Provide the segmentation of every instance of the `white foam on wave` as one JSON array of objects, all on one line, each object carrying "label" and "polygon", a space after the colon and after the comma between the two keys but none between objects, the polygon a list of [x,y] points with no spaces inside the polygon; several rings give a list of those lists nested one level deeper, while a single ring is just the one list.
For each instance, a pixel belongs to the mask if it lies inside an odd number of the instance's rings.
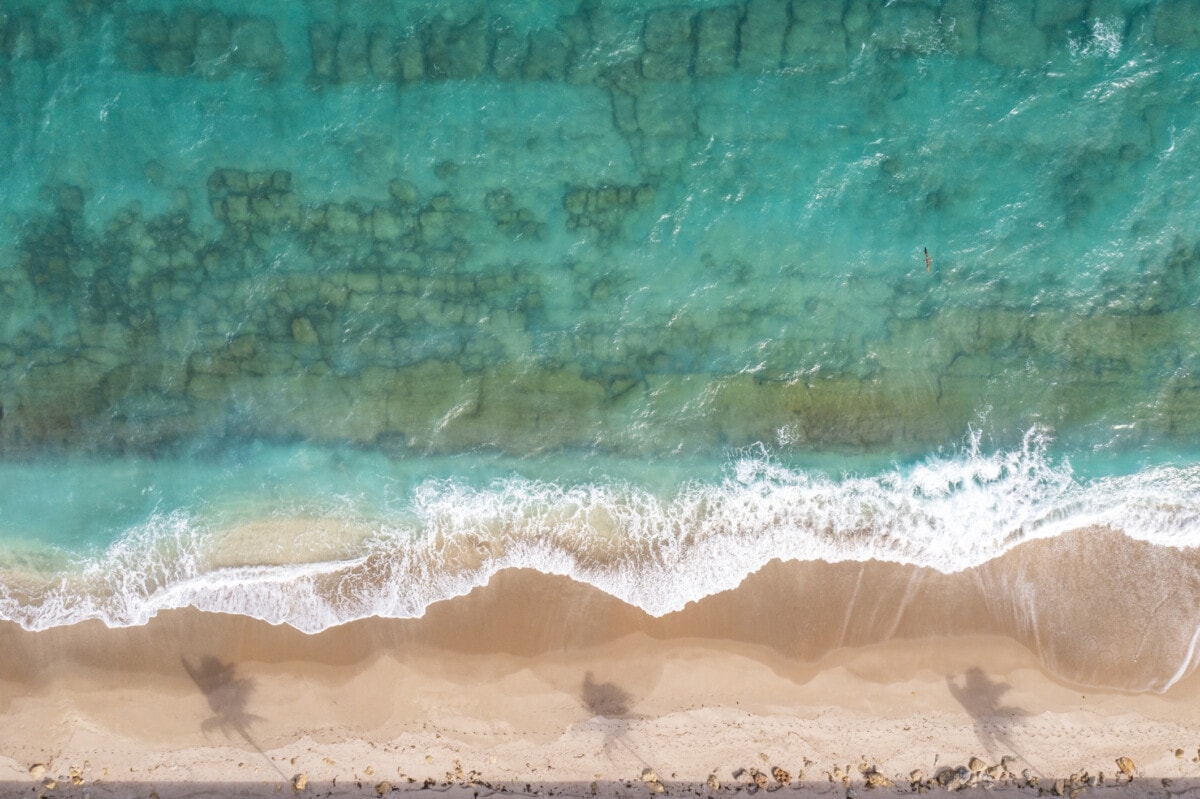
[{"label": "white foam on wave", "polygon": [[467,593],[505,568],[527,568],[584,581],[659,617],[691,602],[733,587],[773,559],[829,562],[881,560],[953,572],[984,563],[1021,542],[1100,524],[1152,543],[1180,547],[1200,546],[1200,467],[1153,467],[1128,476],[1080,481],[1067,463],[1048,459],[1046,434],[1034,429],[1015,449],[984,453],[977,435],[960,452],[876,475],[835,478],[785,466],[763,451],[748,452],[730,464],[718,481],[685,484],[667,499],[620,481],[572,485],[513,477],[477,487],[454,480],[428,480],[417,487],[402,517],[377,525],[343,558],[279,564],[248,558],[246,566],[231,564],[223,535],[182,512],[156,517],[96,557],[46,577],[38,588],[13,589],[20,581],[0,578],[0,615],[32,630],[97,618],[114,627],[141,624],[163,609],[187,607],[245,615],[313,632],[362,617],[417,618],[433,602]]},{"label": "white foam on wave", "polygon": [[51,571],[28,573],[0,572],[0,617],[19,623],[24,628],[34,630],[66,625],[89,619],[101,619],[111,626],[125,626],[145,623],[159,609],[161,595],[171,587],[200,573],[204,538],[184,512],[153,516],[148,522],[135,528],[95,558],[69,561]]},{"label": "white foam on wave", "polygon": [[1089,35],[1079,37],[1069,35],[1067,40],[1068,50],[1073,58],[1104,58],[1113,59],[1119,56],[1124,46],[1124,21],[1118,16],[1108,18],[1093,18],[1088,20]]}]

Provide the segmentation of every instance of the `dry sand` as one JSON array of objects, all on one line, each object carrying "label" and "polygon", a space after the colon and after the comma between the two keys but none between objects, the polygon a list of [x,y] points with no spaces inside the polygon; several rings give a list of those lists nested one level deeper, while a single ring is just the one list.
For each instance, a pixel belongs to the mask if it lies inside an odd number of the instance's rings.
[{"label": "dry sand", "polygon": [[[952,603],[918,636],[911,613],[937,614],[917,598],[897,623],[884,619],[882,641],[860,640],[841,616],[828,621],[840,634],[811,632],[821,644],[798,651],[783,622],[803,607],[780,604],[780,584],[794,586],[798,564],[774,564],[740,589],[657,621],[588,586],[532,572],[504,572],[470,595],[436,605],[420,620],[363,620],[312,636],[240,617],[185,611],[166,612],[144,627],[110,630],[95,622],[36,633],[0,625],[0,796],[173,796],[376,795],[380,792],[438,791],[467,797],[497,793],[645,796],[660,792],[692,795],[802,789],[804,793],[891,795],[946,788],[911,778],[918,768],[928,782],[946,767],[965,767],[964,777],[981,790],[1027,795],[1085,790],[1099,795],[1174,795],[1200,787],[1200,681],[1190,676],[1162,694],[1082,687],[1051,676],[1026,644],[986,628],[939,632],[939,625],[970,623],[971,591],[948,576],[922,575],[931,597],[947,591]],[[885,607],[897,566],[852,564],[808,598],[807,616],[846,606],[838,585],[854,586],[862,607]],[[1119,780],[1119,757],[1131,758],[1137,780]],[[970,764],[979,766],[1008,768],[970,777]]]}]

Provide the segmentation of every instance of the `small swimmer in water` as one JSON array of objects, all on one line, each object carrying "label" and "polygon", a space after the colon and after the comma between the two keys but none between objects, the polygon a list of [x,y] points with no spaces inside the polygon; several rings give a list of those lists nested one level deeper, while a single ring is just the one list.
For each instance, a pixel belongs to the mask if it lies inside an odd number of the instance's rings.
[{"label": "small swimmer in water", "polygon": [[927,273],[931,272],[931,258],[928,251],[927,247],[923,248],[926,266]]}]

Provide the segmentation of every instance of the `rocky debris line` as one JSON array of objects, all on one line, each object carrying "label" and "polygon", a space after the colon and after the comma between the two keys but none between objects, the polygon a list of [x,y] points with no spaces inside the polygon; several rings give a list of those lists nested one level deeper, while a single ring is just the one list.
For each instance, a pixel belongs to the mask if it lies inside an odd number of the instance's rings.
[{"label": "rocky debris line", "polygon": [[273,20],[260,16],[227,15],[215,10],[184,7],[169,15],[159,11],[149,11],[132,14],[121,19],[121,37],[118,49],[118,60],[123,68],[136,72],[155,72],[170,76],[195,76],[211,80],[226,79],[235,71],[255,72],[273,81],[279,78],[285,66],[285,53]]},{"label": "rocky debris line", "polygon": [[[910,793],[923,795],[935,789],[951,792],[1013,788],[1038,796],[1077,798],[1093,787],[1114,787],[1132,782],[1137,772],[1132,760],[1123,756],[1115,760],[1119,773],[1111,779],[1082,770],[1065,777],[1037,777],[1025,768],[1017,775],[1018,759],[1010,755],[993,764],[972,756],[966,765],[942,768],[930,779],[921,768],[891,778],[865,758],[856,765],[833,766],[822,773],[826,781],[839,784],[849,797],[857,795],[859,789],[882,790],[885,795]],[[384,796],[395,793],[464,789],[488,795],[522,794],[530,796],[555,795],[563,789],[553,784],[490,779],[478,770],[465,768],[459,759],[452,760],[452,767],[437,775],[411,776],[397,767],[395,779],[382,779],[372,785],[366,778],[375,778],[376,770],[371,764],[351,775],[312,774],[301,770],[289,778],[293,796],[330,788],[357,789],[359,795]],[[755,767],[733,769],[731,782],[722,784],[715,770],[702,784],[683,781],[673,772],[665,780],[654,767],[646,766],[637,777],[618,778],[615,782],[633,794],[640,785],[651,795],[708,796],[785,792],[811,792],[817,786],[806,778],[806,770],[816,765],[805,757],[795,779],[779,765],[770,766],[770,775]],[[45,763],[34,763],[27,772],[40,789],[39,795],[50,795],[62,784],[103,786],[108,769],[94,781],[85,781],[83,774],[91,765],[86,762],[81,766],[70,766],[66,776],[55,777]],[[601,774],[596,774],[597,779],[590,783],[591,796],[601,793]],[[1165,788],[1173,787],[1171,778],[1154,781]],[[336,768],[338,763],[327,757],[322,760],[326,767]],[[286,783],[276,783],[275,793],[284,793]],[[771,757],[761,753],[758,758],[770,765]],[[432,764],[434,757],[427,754],[425,760]],[[290,765],[298,764],[294,756]]]},{"label": "rocky debris line", "polygon": [[[906,775],[897,774],[890,777],[876,764],[864,760],[858,764],[834,765],[823,772],[824,778],[850,791],[857,788],[886,789],[902,786],[900,790],[923,794],[935,788],[953,792],[971,788],[1008,787],[1037,790],[1039,795],[1065,796],[1075,799],[1088,788],[1107,784],[1105,774],[1099,773],[1094,775],[1082,770],[1063,778],[1041,778],[1024,769],[1017,773],[1018,761],[1014,756],[1004,756],[999,763],[990,764],[978,757],[972,757],[966,765],[942,768],[930,777],[921,769],[914,769]],[[738,768],[731,773],[734,791],[744,791],[752,794],[759,791],[774,792],[786,787],[801,787],[806,779],[806,769],[814,764],[806,758],[797,778],[793,781],[790,774],[779,766],[771,767],[771,777],[756,768]],[[1115,778],[1115,782],[1130,781],[1134,776],[1133,762],[1124,756],[1116,760],[1120,774]],[[707,779],[707,788],[715,793],[723,788],[715,772]]]},{"label": "rocky debris line", "polygon": [[[734,769],[730,775],[734,782],[724,787],[755,793],[760,790],[771,792],[787,787],[799,788],[807,776],[805,769],[800,769],[794,779],[792,773],[777,765],[769,768],[769,774],[756,767]],[[720,790],[722,786],[715,771],[706,782],[706,786],[713,791]],[[811,761],[804,759],[805,766],[812,765]],[[760,758],[769,763],[769,758],[760,755]]]},{"label": "rocky debris line", "polygon": [[[60,781],[69,793],[69,788],[82,788],[85,796],[91,791],[91,786],[84,787],[88,781],[83,774],[92,766],[89,762],[85,761],[82,766],[69,765],[66,778],[50,776],[50,766],[45,763],[33,763],[28,770],[28,774],[37,787],[31,790],[40,798],[54,795],[60,786]],[[108,769],[103,769],[103,776],[108,776]]]},{"label": "rocky debris line", "polygon": [[[1117,758],[1116,763],[1120,774],[1106,782],[1106,776],[1101,772],[1094,775],[1085,770],[1074,772],[1068,777],[1053,778],[1036,776],[1027,768],[1016,774],[1017,758],[1005,755],[998,764],[989,765],[979,757],[972,757],[966,766],[940,768],[930,779],[921,769],[913,770],[904,781],[897,778],[897,782],[906,782],[912,791],[923,794],[936,787],[950,792],[979,787],[1011,787],[1036,790],[1039,795],[1065,796],[1076,799],[1089,788],[1132,780],[1134,768],[1132,761],[1126,757]],[[868,776],[866,787],[873,787]]]},{"label": "rocky debris line", "polygon": [[[912,770],[907,775],[897,774],[889,776],[877,764],[864,760],[857,764],[834,765],[821,772],[825,780],[847,790],[868,789],[893,789],[922,794],[936,788],[951,792],[970,788],[993,787],[1011,787],[1037,789],[1039,793],[1075,798],[1086,788],[1105,784],[1104,774],[1091,775],[1085,771],[1074,773],[1070,777],[1052,780],[1039,778],[1026,769],[1017,774],[1017,759],[1006,755],[999,763],[992,764],[973,756],[966,765],[942,768],[930,777],[921,769]],[[725,787],[737,792],[755,793],[759,791],[772,792],[785,788],[802,788],[808,778],[807,773],[814,764],[806,757],[795,778],[781,766],[772,766],[769,775],[758,768],[737,768],[730,773],[734,783]],[[706,785],[710,792],[720,791],[723,787],[715,773],[708,778]]]}]

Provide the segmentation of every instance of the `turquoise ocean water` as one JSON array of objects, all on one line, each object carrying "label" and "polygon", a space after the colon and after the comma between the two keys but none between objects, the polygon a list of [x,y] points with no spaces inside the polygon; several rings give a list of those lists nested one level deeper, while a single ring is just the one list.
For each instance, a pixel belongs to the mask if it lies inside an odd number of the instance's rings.
[{"label": "turquoise ocean water", "polygon": [[363,616],[412,616],[512,565],[568,574],[660,615],[737,583],[770,560],[886,560],[956,571],[991,560],[1023,541],[1095,526],[1182,550],[1200,546],[1200,4],[1193,0],[753,0],[734,2],[232,2],[10,0],[0,15],[0,614],[34,630],[96,618],[115,626],[143,623],[161,609],[189,606],[240,613],[313,631]]}]

